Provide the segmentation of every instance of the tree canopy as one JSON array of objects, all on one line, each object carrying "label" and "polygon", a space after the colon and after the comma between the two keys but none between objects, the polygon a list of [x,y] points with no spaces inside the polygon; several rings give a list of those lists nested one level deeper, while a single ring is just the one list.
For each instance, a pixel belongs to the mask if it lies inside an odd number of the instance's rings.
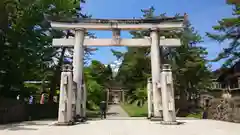
[{"label": "tree canopy", "polygon": [[[59,38],[65,36],[70,32],[61,31],[52,29],[49,22],[45,18],[46,15],[56,16],[81,17],[85,18],[89,16],[81,13],[80,3],[86,2],[82,0],[23,0],[1,0],[0,5],[0,17],[1,15],[0,24],[0,64],[0,95],[11,96],[15,96],[17,92],[10,92],[15,91],[21,92],[24,88],[24,81],[33,80],[50,80],[51,84],[52,94],[56,90],[56,86],[59,82],[60,69],[62,62],[62,60],[65,55],[65,48],[60,49],[52,47],[52,37]],[[86,55],[90,51],[86,48]]]},{"label": "tree canopy", "polygon": [[99,105],[100,101],[105,100],[106,100],[106,90],[109,85],[108,83],[110,83],[113,78],[112,77],[112,71],[109,65],[107,66],[96,60],[93,60],[90,66],[85,67],[84,72],[86,80],[88,97],[88,108],[93,109],[97,107],[96,105]]},{"label": "tree canopy", "polygon": [[232,1],[229,1],[229,5],[232,5],[233,7],[233,16],[228,18],[224,18],[221,20],[217,22],[219,23],[215,26],[213,26],[213,29],[217,32],[215,33],[207,33],[207,36],[214,40],[215,40],[221,43],[223,42],[228,45],[227,47],[223,49],[221,53],[219,53],[218,57],[212,61],[218,61],[222,59],[224,59],[226,60],[224,65],[222,66],[230,66],[234,64],[235,62],[239,61],[240,55],[240,4]]},{"label": "tree canopy", "polygon": [[[207,87],[210,81],[210,72],[207,66],[207,60],[205,59],[207,52],[205,48],[196,45],[201,42],[201,38],[190,24],[191,23],[187,22],[186,27],[182,33],[162,32],[160,36],[164,36],[168,38],[175,37],[182,39],[182,44],[180,47],[172,48],[167,48],[159,47],[160,51],[163,58],[162,60],[162,64],[171,64],[174,79],[174,83],[176,94],[185,96],[190,100],[193,96],[198,94]],[[146,94],[147,78],[151,76],[151,70],[150,47],[143,48],[139,47],[128,47],[126,53],[116,52],[118,51],[113,51],[113,54],[117,56],[117,58],[122,58],[122,64],[119,69],[116,79],[121,82],[129,88],[128,95],[132,102],[136,102],[140,105],[143,105],[144,101],[146,101]],[[162,14],[156,15],[154,7],[148,8],[150,9],[140,10],[143,14],[143,18],[156,18],[165,17],[167,14]],[[142,38],[150,35],[150,31],[147,30],[143,31],[131,31],[132,38]]]}]

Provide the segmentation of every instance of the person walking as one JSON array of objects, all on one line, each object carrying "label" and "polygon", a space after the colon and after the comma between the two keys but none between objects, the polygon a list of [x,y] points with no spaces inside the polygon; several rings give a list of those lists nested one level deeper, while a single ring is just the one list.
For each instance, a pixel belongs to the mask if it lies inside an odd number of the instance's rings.
[{"label": "person walking", "polygon": [[44,104],[45,100],[45,93],[42,93],[41,95],[40,104]]},{"label": "person walking", "polygon": [[32,95],[30,95],[29,102],[29,104],[33,104],[33,100],[34,100]]},{"label": "person walking", "polygon": [[209,101],[209,100],[208,98],[205,102],[205,104],[203,110],[202,119],[207,119],[208,117]]},{"label": "person walking", "polygon": [[106,102],[105,101],[101,101],[100,106],[101,115],[101,119],[106,119],[106,110],[107,110],[106,106]]}]

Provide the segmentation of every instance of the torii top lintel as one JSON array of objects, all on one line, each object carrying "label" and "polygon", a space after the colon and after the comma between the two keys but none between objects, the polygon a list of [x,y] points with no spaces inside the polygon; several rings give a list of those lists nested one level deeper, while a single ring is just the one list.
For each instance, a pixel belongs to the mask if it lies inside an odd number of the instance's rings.
[{"label": "torii top lintel", "polygon": [[49,17],[48,20],[50,20],[52,28],[59,29],[65,30],[70,29],[82,29],[82,28],[90,30],[110,30],[114,29],[127,30],[141,30],[155,28],[162,30],[172,30],[179,29],[183,28],[185,19],[184,15],[179,17],[168,17],[152,19],[87,19],[73,18],[69,19],[63,18]]}]

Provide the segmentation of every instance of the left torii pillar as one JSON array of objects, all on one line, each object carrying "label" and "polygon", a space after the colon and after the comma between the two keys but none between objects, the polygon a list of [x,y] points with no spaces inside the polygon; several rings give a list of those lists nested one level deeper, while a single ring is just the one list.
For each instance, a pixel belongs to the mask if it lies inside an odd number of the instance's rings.
[{"label": "left torii pillar", "polygon": [[72,105],[73,94],[72,87],[72,71],[72,66],[69,64],[64,64],[63,66],[63,70],[61,74],[60,94],[59,104],[58,117],[58,123],[57,121],[56,125],[72,125],[74,121],[73,122]]},{"label": "left torii pillar", "polygon": [[81,103],[85,100],[82,100],[82,96],[83,84],[83,69],[84,61],[83,63],[84,53],[84,46],[83,46],[85,35],[85,29],[83,28],[79,29],[75,29],[75,42],[74,46],[73,63],[73,80],[76,86],[76,91],[77,89],[76,96],[76,116],[79,117],[83,117],[82,114],[83,114],[82,111],[85,111],[83,107],[83,103]]}]

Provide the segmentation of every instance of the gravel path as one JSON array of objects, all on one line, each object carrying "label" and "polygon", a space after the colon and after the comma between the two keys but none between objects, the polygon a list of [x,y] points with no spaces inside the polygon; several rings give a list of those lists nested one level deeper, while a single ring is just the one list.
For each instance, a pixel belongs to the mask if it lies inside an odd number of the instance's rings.
[{"label": "gravel path", "polygon": [[124,111],[120,105],[110,105],[109,109],[107,113],[107,118],[112,118],[125,117],[129,117],[127,113]]},{"label": "gravel path", "polygon": [[188,119],[184,118],[178,118],[178,121],[184,123],[180,125],[162,125],[158,122],[149,121],[145,118],[137,118],[129,117],[125,111],[118,105],[111,105],[108,111],[108,115],[107,119],[102,120],[98,119],[90,120],[85,123],[72,126],[56,126],[52,125],[57,121],[33,121],[18,123],[19,124],[0,125],[0,135],[66,135],[68,134],[73,135],[77,135],[81,134],[86,135],[146,135],[148,134],[153,135],[157,135],[161,134],[166,135],[239,135],[240,131],[240,124],[219,121],[211,120]]},{"label": "gravel path", "polygon": [[71,126],[53,126],[54,121],[44,121],[26,122],[18,124],[0,126],[0,135],[77,135],[81,134],[86,135],[149,135],[147,134],[154,135],[161,135],[159,134],[166,135],[239,135],[240,131],[240,124],[237,124],[225,122],[210,120],[186,120],[182,119],[177,121],[186,122],[181,125],[162,125],[157,122],[152,122],[143,118],[132,118],[130,117],[126,119],[112,120],[113,119],[87,121],[88,123]]}]

